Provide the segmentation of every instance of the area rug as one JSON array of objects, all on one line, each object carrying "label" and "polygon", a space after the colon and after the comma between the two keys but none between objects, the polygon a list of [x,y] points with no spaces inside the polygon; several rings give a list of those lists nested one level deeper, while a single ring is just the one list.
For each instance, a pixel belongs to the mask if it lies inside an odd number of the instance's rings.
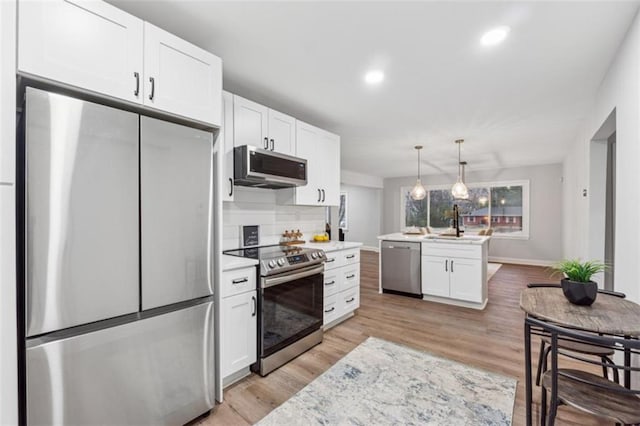
[{"label": "area rug", "polygon": [[383,340],[370,337],[328,370],[260,421],[258,425],[402,425],[406,424],[435,425],[511,425],[517,380],[478,369]]},{"label": "area rug", "polygon": [[490,280],[501,267],[503,265],[499,263],[488,263],[487,268],[487,282],[491,281]]}]

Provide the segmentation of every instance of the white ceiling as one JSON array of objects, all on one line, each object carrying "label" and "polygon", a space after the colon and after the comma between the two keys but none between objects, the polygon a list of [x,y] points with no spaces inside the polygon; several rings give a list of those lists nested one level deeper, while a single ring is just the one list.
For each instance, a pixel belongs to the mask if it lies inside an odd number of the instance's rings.
[{"label": "white ceiling", "polygon": [[[223,58],[225,89],[270,106],[342,136],[342,169],[385,177],[415,175],[417,160],[413,145],[423,144],[423,174],[442,173],[455,175],[457,162],[455,139],[464,137],[463,159],[469,161],[468,171],[560,162],[577,135],[581,120],[585,117],[599,85],[638,8],[638,1],[502,2],[272,2],[140,1],[110,0],[115,5],[205,48]],[[510,34],[504,44],[490,48],[481,48],[479,40],[484,31],[499,25],[511,26]],[[372,67],[384,69],[387,79],[377,88],[363,84],[363,74]]]}]

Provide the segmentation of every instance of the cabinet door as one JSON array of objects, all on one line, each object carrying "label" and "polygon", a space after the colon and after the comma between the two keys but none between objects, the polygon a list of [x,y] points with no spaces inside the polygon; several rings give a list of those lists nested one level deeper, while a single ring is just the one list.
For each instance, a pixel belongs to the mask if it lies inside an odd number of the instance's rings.
[{"label": "cabinet door", "polygon": [[340,270],[333,270],[329,271],[325,271],[324,278],[324,295],[325,297],[333,295],[337,293],[339,289],[340,285],[340,275],[339,277]]},{"label": "cabinet door", "polygon": [[234,133],[233,124],[234,120],[233,113],[233,96],[231,93],[224,91],[222,96],[223,102],[223,124],[221,129],[222,147],[221,151],[223,156],[222,187],[222,193],[221,195],[222,201],[234,201],[234,152]]},{"label": "cabinet door", "polygon": [[256,290],[242,294],[222,299],[221,304],[221,330],[222,334],[221,347],[221,374],[223,378],[248,366],[256,361],[257,351],[257,307]]},{"label": "cabinet door", "polygon": [[21,1],[19,9],[18,38],[18,68],[19,72],[59,82],[87,90],[142,104],[143,42],[143,21],[104,2],[92,1],[71,1],[54,0],[52,1]]},{"label": "cabinet door", "polygon": [[234,146],[249,145],[264,149],[269,149],[268,130],[268,108],[261,105],[238,96],[234,94],[233,99],[233,112]]},{"label": "cabinet door", "polygon": [[449,297],[449,259],[443,257],[431,256],[422,256],[422,276],[421,280],[422,294],[444,297]]},{"label": "cabinet door", "polygon": [[309,205],[320,205],[322,197],[321,190],[321,183],[322,175],[321,171],[322,161],[319,157],[318,159],[319,149],[318,145],[320,140],[322,130],[298,120],[296,123],[296,156],[307,160],[307,185],[295,188],[296,195],[295,200],[296,204]]},{"label": "cabinet door", "polygon": [[222,91],[222,64],[220,58],[146,22],[144,22],[144,88],[144,104],[151,107],[181,116],[217,126],[221,125]]},{"label": "cabinet door", "polygon": [[322,130],[318,146],[318,151],[317,158],[321,159],[319,163],[321,180],[318,182],[322,192],[322,204],[330,206],[339,206],[340,202],[340,137],[334,134]]},{"label": "cabinet door", "polygon": [[270,149],[277,152],[289,155],[295,155],[295,118],[274,110],[268,109],[268,128]]},{"label": "cabinet door", "polygon": [[482,290],[483,286],[482,279],[482,265],[480,260],[456,258],[450,259],[450,297],[461,300],[480,303],[482,302]]},{"label": "cabinet door", "polygon": [[341,311],[341,315],[343,315],[353,311],[360,306],[360,287],[355,287],[339,293],[340,297],[340,303],[342,304]]}]

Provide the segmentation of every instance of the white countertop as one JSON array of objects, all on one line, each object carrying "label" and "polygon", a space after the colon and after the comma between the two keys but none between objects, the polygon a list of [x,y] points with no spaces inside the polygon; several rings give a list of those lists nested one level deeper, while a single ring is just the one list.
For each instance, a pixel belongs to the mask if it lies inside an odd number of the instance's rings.
[{"label": "white countertop", "polygon": [[222,254],[222,270],[226,271],[244,268],[254,266],[258,264],[258,261],[255,259],[246,258],[235,256],[228,255]]},{"label": "white countertop", "polygon": [[451,237],[439,236],[435,234],[417,235],[408,235],[401,233],[394,233],[390,234],[378,236],[378,240],[402,241],[413,242],[451,243],[462,244],[471,244],[482,245],[491,238],[487,236],[472,235],[457,237]]},{"label": "white countertop", "polygon": [[364,244],[360,242],[334,241],[330,241],[325,243],[307,243],[302,246],[314,249],[320,249],[326,252],[330,252],[344,250],[361,247]]}]

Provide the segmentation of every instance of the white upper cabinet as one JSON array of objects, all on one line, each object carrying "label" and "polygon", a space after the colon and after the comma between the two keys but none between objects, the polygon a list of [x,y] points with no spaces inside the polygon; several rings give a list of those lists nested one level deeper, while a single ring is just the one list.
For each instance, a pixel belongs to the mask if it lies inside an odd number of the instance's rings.
[{"label": "white upper cabinet", "polygon": [[53,0],[49,1],[20,1],[18,29],[19,30],[18,70],[23,73],[56,81],[83,89],[112,96],[132,102],[142,103],[143,45],[143,21],[104,2],[92,1],[71,1]]},{"label": "white upper cabinet", "polygon": [[234,138],[233,119],[234,115],[233,106],[233,96],[230,92],[223,91],[222,96],[222,120],[223,124],[221,129],[222,147],[221,151],[223,156],[222,185],[222,190],[221,197],[222,201],[234,201]]},{"label": "white upper cabinet", "polygon": [[268,132],[268,108],[264,106],[236,95],[233,95],[233,120],[234,142],[234,146],[249,145],[265,149],[269,149]]},{"label": "white upper cabinet", "polygon": [[293,156],[295,152],[295,126],[296,120],[292,117],[236,95],[234,95],[234,146],[248,145]]},{"label": "white upper cabinet", "polygon": [[293,204],[304,205],[339,205],[340,189],[340,138],[336,135],[303,122],[296,121],[296,156],[307,160],[307,186],[295,187]]},{"label": "white upper cabinet", "polygon": [[218,126],[221,126],[221,118],[222,64],[220,58],[157,27],[145,22],[144,27],[144,43],[145,89],[144,104],[158,109]]},{"label": "white upper cabinet", "polygon": [[222,65],[220,58],[104,2],[93,0],[66,0],[30,1],[26,0],[19,3],[18,24],[18,72],[34,78],[53,81],[83,90],[143,105],[176,115],[216,126],[221,126]]},{"label": "white upper cabinet", "polygon": [[268,116],[269,142],[269,149],[281,153],[289,155],[294,155],[295,151],[295,134],[296,130],[295,126],[296,120],[292,117],[269,108]]}]

